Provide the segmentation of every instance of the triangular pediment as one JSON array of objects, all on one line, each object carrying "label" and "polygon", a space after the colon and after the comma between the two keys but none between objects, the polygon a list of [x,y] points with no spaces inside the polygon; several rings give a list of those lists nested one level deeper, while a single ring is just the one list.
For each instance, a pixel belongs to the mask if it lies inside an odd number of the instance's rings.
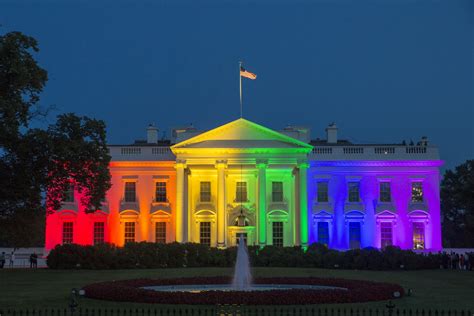
[{"label": "triangular pediment", "polygon": [[219,148],[240,149],[255,149],[272,148],[286,150],[290,150],[295,149],[299,151],[309,152],[313,147],[308,144],[245,119],[241,118],[218,127],[179,143],[170,148],[175,152],[180,151],[180,149],[215,149]]}]

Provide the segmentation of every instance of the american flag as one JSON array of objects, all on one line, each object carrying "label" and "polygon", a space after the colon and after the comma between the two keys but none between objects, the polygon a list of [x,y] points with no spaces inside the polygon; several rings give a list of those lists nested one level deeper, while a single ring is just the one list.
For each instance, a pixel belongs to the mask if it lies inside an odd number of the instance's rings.
[{"label": "american flag", "polygon": [[248,71],[241,66],[240,69],[240,76],[254,80],[256,79],[257,75],[253,73]]}]

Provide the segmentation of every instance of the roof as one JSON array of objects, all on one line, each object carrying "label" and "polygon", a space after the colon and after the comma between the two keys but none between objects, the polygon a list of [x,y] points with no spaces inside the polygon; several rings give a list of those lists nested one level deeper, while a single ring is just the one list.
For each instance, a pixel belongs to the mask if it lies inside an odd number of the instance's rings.
[{"label": "roof", "polygon": [[296,139],[240,117],[239,119],[233,121],[176,144],[170,147],[174,153],[187,149],[210,149],[229,148],[246,150],[259,149],[269,149],[273,148],[280,149],[295,150],[307,152],[311,151],[312,146]]}]

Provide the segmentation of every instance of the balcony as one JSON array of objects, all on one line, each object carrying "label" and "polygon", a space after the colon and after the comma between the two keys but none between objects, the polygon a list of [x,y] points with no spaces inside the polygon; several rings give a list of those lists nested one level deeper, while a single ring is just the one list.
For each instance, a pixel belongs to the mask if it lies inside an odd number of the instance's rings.
[{"label": "balcony", "polygon": [[58,211],[71,211],[78,212],[78,203],[75,201],[71,202],[62,202],[60,208],[59,207]]},{"label": "balcony", "polygon": [[410,201],[409,205],[408,206],[408,210],[409,212],[421,210],[422,211],[429,213],[428,208],[428,207],[425,201],[417,202]]},{"label": "balcony", "polygon": [[137,198],[135,201],[125,201],[123,198],[120,202],[120,210],[118,211],[122,212],[128,210],[133,210],[139,212],[139,203]]},{"label": "balcony", "polygon": [[327,213],[333,212],[334,207],[332,202],[319,202],[315,200],[313,203],[312,208],[312,212],[316,214],[321,212],[322,211],[329,212]]},{"label": "balcony", "polygon": [[279,210],[288,211],[288,202],[285,198],[283,201],[273,201],[269,202],[268,207],[268,211]]},{"label": "balcony", "polygon": [[171,214],[172,208],[171,210],[171,205],[168,200],[165,202],[159,202],[153,201],[150,206],[150,214],[152,214],[158,211],[162,211]]},{"label": "balcony", "polygon": [[363,213],[365,212],[365,208],[363,203],[360,201],[358,202],[345,202],[344,207],[344,211],[345,213],[353,211],[358,211]]},{"label": "balcony", "polygon": [[394,204],[391,202],[377,202],[376,207],[376,213],[380,213],[386,211],[393,212],[391,213],[396,213],[396,210]]}]

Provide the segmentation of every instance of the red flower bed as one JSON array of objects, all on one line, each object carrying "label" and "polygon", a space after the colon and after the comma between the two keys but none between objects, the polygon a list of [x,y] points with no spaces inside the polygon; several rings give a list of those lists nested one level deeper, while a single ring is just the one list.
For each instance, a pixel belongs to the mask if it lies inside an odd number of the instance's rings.
[{"label": "red flower bed", "polygon": [[257,278],[252,281],[257,284],[292,284],[328,286],[344,288],[348,290],[337,289],[319,290],[305,289],[258,291],[249,292],[243,291],[208,291],[199,293],[181,292],[164,292],[142,289],[146,286],[178,285],[217,284],[231,284],[231,279],[227,277],[199,277],[195,278],[163,279],[141,279],[95,283],[84,287],[86,297],[96,299],[114,301],[165,304],[198,304],[205,305],[228,304],[263,305],[295,305],[329,303],[348,303],[387,300],[395,298],[394,293],[398,292],[400,298],[405,294],[402,287],[396,284],[366,281],[326,278]]}]

